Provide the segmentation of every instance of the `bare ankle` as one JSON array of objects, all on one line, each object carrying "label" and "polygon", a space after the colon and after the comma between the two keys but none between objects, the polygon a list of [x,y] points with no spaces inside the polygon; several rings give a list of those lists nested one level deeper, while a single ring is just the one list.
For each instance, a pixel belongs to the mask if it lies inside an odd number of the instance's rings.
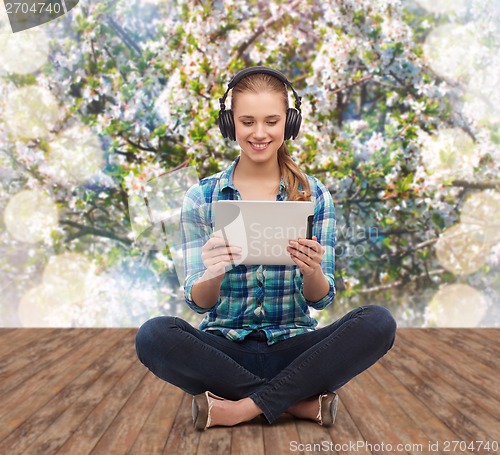
[{"label": "bare ankle", "polygon": [[316,416],[319,409],[319,403],[317,397],[312,397],[299,401],[290,407],[285,411],[296,417],[316,420]]},{"label": "bare ankle", "polygon": [[218,425],[227,426],[232,426],[251,420],[263,412],[259,408],[250,398],[245,398],[237,401],[225,400],[214,400],[211,412],[212,418],[212,426]]}]

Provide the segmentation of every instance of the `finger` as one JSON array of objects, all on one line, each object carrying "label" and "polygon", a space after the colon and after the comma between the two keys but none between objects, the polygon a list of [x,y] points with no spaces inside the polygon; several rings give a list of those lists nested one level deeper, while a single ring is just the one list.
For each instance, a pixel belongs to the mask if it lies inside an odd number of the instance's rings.
[{"label": "finger", "polygon": [[307,265],[309,269],[311,269],[315,268],[320,265],[323,259],[323,256],[319,254],[314,253],[308,254],[298,251],[297,253],[297,257],[302,263]]},{"label": "finger", "polygon": [[215,256],[224,255],[230,255],[235,256],[240,255],[241,257],[242,252],[242,248],[234,246],[230,246],[225,245],[218,247],[213,248],[215,249],[208,251],[213,255],[217,255]]},{"label": "finger", "polygon": [[303,263],[309,263],[312,259],[309,255],[299,249],[295,249],[291,248],[289,251],[292,255],[293,256],[300,260]]},{"label": "finger", "polygon": [[207,268],[215,266],[222,266],[222,265],[226,266],[231,265],[231,262],[234,262],[237,258],[232,257],[229,255],[222,255],[215,257],[209,258],[206,260],[206,264]]},{"label": "finger", "polygon": [[292,256],[292,258],[294,261],[299,267],[302,273],[308,272],[313,269],[306,263],[300,259]]},{"label": "finger", "polygon": [[[304,245],[300,243],[293,241],[290,242],[292,248],[312,258],[317,257],[320,253],[321,252],[316,249],[316,247],[311,247],[308,245]],[[316,243],[316,245],[320,245],[318,244]]]},{"label": "finger", "polygon": [[303,245],[312,249],[315,251],[319,252],[321,246],[315,239],[315,237],[312,238],[314,239],[310,239],[300,238],[298,239],[298,243],[301,245]]},{"label": "finger", "polygon": [[225,241],[222,239],[218,237],[212,237],[203,245],[202,250],[207,251],[223,245],[225,245]]},{"label": "finger", "polygon": [[207,267],[214,264],[223,259],[230,260],[237,260],[241,259],[242,255],[241,248],[235,247],[227,247],[224,245],[222,246],[218,246],[214,248],[208,249],[202,252],[201,256],[202,260]]}]

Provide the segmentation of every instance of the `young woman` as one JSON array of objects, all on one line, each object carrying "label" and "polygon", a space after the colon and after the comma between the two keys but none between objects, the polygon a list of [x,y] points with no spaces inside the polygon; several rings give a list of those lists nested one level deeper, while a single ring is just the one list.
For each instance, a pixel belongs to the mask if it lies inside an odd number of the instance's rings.
[{"label": "young woman", "polygon": [[[288,153],[285,141],[297,135],[300,125],[300,98],[282,73],[268,67],[252,67],[242,71],[233,78],[221,102],[219,125],[223,136],[237,141],[241,149],[240,156],[225,170],[202,180],[187,191],[181,217],[186,277],[184,284],[186,304],[194,311],[207,314],[197,330],[179,317],[163,316],[148,320],[137,333],[136,348],[139,360],[158,377],[193,395],[192,409],[195,428],[203,430],[213,426],[232,426],[252,419],[261,414],[272,424],[283,412],[327,426],[334,424],[338,401],[337,390],[387,353],[395,341],[396,322],[387,309],[374,305],[359,307],[327,326],[316,329],[318,323],[310,314],[309,307],[320,311],[333,301],[336,293],[334,278],[335,216],[331,194],[317,178],[303,174]],[[314,200],[313,239],[290,239],[288,251],[296,265],[273,266],[234,264],[241,256],[241,249],[227,244],[213,233],[212,202],[224,199],[261,200]],[[292,89],[296,100],[295,109],[289,108],[287,86]],[[224,100],[232,88],[231,110],[225,110]]]}]

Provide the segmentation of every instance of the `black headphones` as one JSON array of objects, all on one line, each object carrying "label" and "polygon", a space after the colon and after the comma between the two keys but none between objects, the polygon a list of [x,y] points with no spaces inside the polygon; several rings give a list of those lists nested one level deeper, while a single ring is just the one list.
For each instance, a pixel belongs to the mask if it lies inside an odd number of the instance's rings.
[{"label": "black headphones", "polygon": [[236,137],[234,119],[232,110],[227,110],[224,103],[228,93],[239,81],[248,76],[254,74],[267,74],[277,78],[292,89],[295,99],[295,108],[288,108],[286,115],[285,130],[284,139],[286,140],[291,138],[295,139],[298,134],[302,120],[300,108],[302,98],[298,95],[290,82],[280,71],[268,67],[260,66],[256,66],[242,70],[232,78],[228,85],[228,88],[222,98],[219,99],[220,105],[220,109],[217,121],[221,132],[224,138],[229,138],[234,141]]}]

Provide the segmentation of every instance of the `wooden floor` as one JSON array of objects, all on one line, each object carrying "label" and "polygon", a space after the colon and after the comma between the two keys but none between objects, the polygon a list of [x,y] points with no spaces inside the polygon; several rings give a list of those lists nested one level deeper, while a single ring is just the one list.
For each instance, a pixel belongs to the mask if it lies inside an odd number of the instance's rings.
[{"label": "wooden floor", "polygon": [[296,453],[412,453],[497,453],[500,436],[500,329],[398,329],[396,342],[392,350],[375,365],[355,378],[339,390],[340,404],[335,426],[328,428],[284,414],[271,426],[261,417],[232,428],[216,427],[203,432],[193,430],[191,414],[191,396],[153,376],[136,358],[134,343],[135,329],[0,329],[0,454],[34,453],[83,455],[88,454],[215,454],[274,455]]}]

